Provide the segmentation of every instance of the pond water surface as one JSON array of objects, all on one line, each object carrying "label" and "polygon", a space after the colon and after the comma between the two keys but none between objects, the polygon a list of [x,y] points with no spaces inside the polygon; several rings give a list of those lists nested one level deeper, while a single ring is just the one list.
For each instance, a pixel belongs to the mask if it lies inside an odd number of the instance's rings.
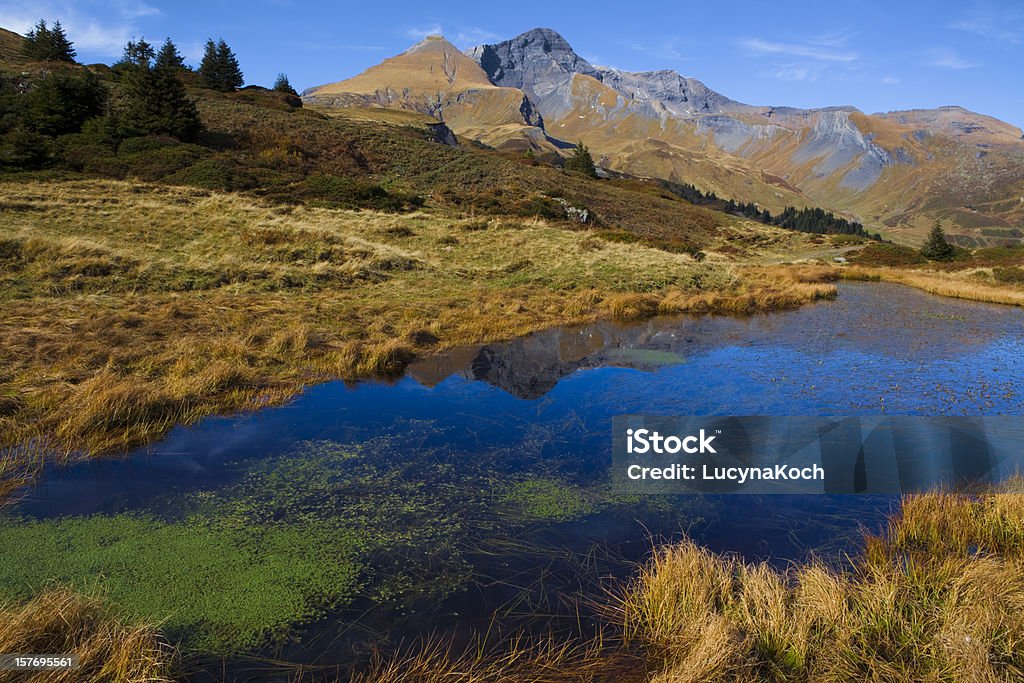
[{"label": "pond water surface", "polygon": [[[237,416],[212,418],[172,431],[166,439],[123,460],[93,462],[53,471],[15,508],[16,524],[140,513],[171,521],[224,509],[210,502],[231,500],[230,514],[267,524],[331,523],[366,537],[358,552],[359,593],[320,612],[321,616],[261,652],[277,659],[346,666],[372,651],[430,632],[467,638],[499,612],[503,627],[587,629],[576,598],[627,577],[656,542],[688,535],[712,549],[782,566],[814,554],[835,562],[856,549],[862,528],[878,529],[897,501],[887,496],[699,496],[636,500],[613,495],[608,488],[612,417],[624,413],[679,415],[1024,415],[1024,310],[944,299],[885,284],[842,284],[838,300],[793,311],[747,317],[660,318],[633,324],[605,322],[581,328],[556,329],[506,343],[457,350],[417,362],[398,381],[315,385],[285,406]],[[240,680],[270,680],[255,660],[243,660]],[[270,520],[250,515],[263,496],[274,505]],[[7,568],[6,581],[18,579],[18,570]],[[119,570],[97,565],[97,574]],[[39,581],[27,568],[25,582]]]}]

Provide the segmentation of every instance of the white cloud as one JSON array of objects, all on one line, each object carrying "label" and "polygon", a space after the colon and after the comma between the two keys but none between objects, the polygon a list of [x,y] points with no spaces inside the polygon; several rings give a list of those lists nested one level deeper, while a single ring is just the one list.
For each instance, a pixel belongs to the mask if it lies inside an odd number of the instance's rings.
[{"label": "white cloud", "polygon": [[680,39],[674,37],[656,45],[644,44],[633,44],[629,46],[632,50],[666,61],[678,61],[690,59],[689,54],[682,48]]},{"label": "white cloud", "polygon": [[859,59],[859,55],[855,52],[840,49],[842,45],[833,45],[771,42],[760,38],[753,38],[740,41],[740,45],[750,53],[757,56],[773,56],[798,57],[816,61],[846,63],[850,63]]},{"label": "white cloud", "polygon": [[847,28],[836,30],[808,38],[807,41],[809,44],[826,47],[837,48],[845,46],[855,36],[854,32]]},{"label": "white cloud", "polygon": [[817,75],[806,67],[797,67],[780,67],[769,73],[772,78],[776,78],[781,81],[813,81],[817,79]]},{"label": "white cloud", "polygon": [[412,40],[420,41],[432,35],[444,35],[443,27],[438,23],[434,23],[428,25],[408,28],[403,32],[406,37]]},{"label": "white cloud", "polygon": [[459,48],[465,49],[485,43],[492,43],[501,40],[500,35],[479,27],[461,27],[454,30],[450,35],[445,32],[444,27],[439,23],[436,22],[409,28],[403,31],[403,35],[410,40],[421,41],[432,35],[440,35],[444,36]]},{"label": "white cloud", "polygon": [[894,75],[889,74],[885,76],[881,79],[881,83],[885,85],[895,85],[900,83],[901,79]]},{"label": "white cloud", "polygon": [[856,70],[860,59],[860,54],[846,46],[853,34],[845,29],[806,38],[800,41],[783,42],[766,40],[762,38],[750,38],[739,41],[738,45],[752,57],[766,61],[760,72],[761,76],[790,82],[813,82],[826,75],[842,79],[850,70]]},{"label": "white cloud", "polygon": [[453,39],[454,44],[461,48],[467,48],[474,47],[478,45],[497,42],[501,40],[501,36],[497,34],[478,27],[460,29],[455,35]]},{"label": "white cloud", "polygon": [[1024,37],[1024,12],[1019,8],[1006,7],[996,8],[986,4],[982,4],[975,7],[971,13],[947,26],[951,29],[971,33],[986,39],[1015,44],[1020,43]]},{"label": "white cloud", "polygon": [[39,20],[60,21],[77,50],[104,56],[119,55],[128,39],[142,36],[138,20],[160,14],[160,9],[137,0],[126,0],[111,2],[68,2],[57,0],[11,2],[7,0],[0,0],[0,26],[23,34],[29,31]]},{"label": "white cloud", "polygon": [[949,47],[940,47],[938,48],[933,48],[925,52],[922,63],[927,66],[957,70],[963,70],[973,68],[979,66],[979,63],[970,61],[962,57]]}]

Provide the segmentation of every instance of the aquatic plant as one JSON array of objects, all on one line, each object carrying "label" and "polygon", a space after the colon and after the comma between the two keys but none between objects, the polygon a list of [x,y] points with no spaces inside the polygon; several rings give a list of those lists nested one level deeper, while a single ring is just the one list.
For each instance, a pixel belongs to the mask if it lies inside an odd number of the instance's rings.
[{"label": "aquatic plant", "polygon": [[512,485],[503,496],[504,507],[509,513],[530,519],[556,521],[566,521],[583,518],[597,510],[598,506],[594,496],[581,488],[548,478],[531,478]]},{"label": "aquatic plant", "polygon": [[6,549],[0,564],[0,596],[6,600],[23,599],[42,591],[55,582],[93,596],[104,596],[131,618],[158,622],[169,638],[190,648],[225,651],[255,647],[268,639],[284,637],[295,623],[309,620],[350,599],[359,586],[359,569],[353,551],[360,541],[335,527],[271,525],[241,529],[202,518],[173,524],[142,515],[121,514],[42,520],[7,518],[0,520],[0,541]]}]

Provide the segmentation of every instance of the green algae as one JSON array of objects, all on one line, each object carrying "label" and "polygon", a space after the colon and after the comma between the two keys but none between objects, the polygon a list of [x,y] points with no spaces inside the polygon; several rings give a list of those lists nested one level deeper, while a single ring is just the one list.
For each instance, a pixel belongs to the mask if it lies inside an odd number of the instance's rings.
[{"label": "green algae", "polygon": [[599,503],[592,494],[579,487],[548,478],[534,478],[519,482],[511,486],[501,499],[506,510],[525,519],[556,521],[571,521],[583,518],[597,511]]},{"label": "green algae", "polygon": [[302,527],[282,525],[241,529],[221,525],[214,520],[196,519],[171,524],[145,515],[123,514],[111,516],[99,515],[39,521],[10,518],[0,520],[0,543],[5,549],[0,564],[0,594],[6,599],[30,596],[51,583],[67,584],[91,594],[102,594],[127,613],[160,621],[168,636],[189,646],[217,652],[254,647],[267,640],[285,637],[293,623],[311,620],[342,603],[359,588],[359,568],[352,555],[353,537],[336,528],[315,525]]}]

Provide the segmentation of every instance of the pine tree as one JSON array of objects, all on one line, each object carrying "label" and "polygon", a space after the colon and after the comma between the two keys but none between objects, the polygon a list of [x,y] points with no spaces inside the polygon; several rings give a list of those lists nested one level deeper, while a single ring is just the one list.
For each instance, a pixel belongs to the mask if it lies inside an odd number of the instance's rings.
[{"label": "pine tree", "polygon": [[65,32],[60,22],[56,21],[51,30],[51,60],[74,63],[75,59],[76,53],[71,42],[67,37]]},{"label": "pine tree", "polygon": [[954,247],[947,242],[944,231],[939,220],[935,220],[926,242],[920,251],[921,255],[931,260],[951,260],[955,253]]},{"label": "pine tree", "polygon": [[287,93],[293,95],[299,95],[291,85],[286,74],[280,72],[274,84],[272,89],[277,92]]},{"label": "pine tree", "polygon": [[151,64],[155,57],[155,51],[152,45],[143,39],[136,41],[127,41],[121,59],[114,66],[129,67],[138,67],[149,69]]},{"label": "pine tree", "polygon": [[206,87],[225,92],[230,92],[243,85],[244,79],[236,57],[223,39],[216,43],[210,38],[206,44],[204,56],[199,68],[199,73],[202,84]]},{"label": "pine tree", "polygon": [[572,155],[565,162],[564,168],[569,171],[578,172],[596,179],[597,175],[592,156],[588,148],[581,141],[576,145]]},{"label": "pine tree", "polygon": [[44,135],[53,136],[78,132],[85,121],[101,114],[107,97],[106,89],[96,76],[89,72],[79,73],[67,73],[57,72],[48,75],[39,81],[32,91],[26,96],[23,115],[24,121],[31,130]]},{"label": "pine tree", "polygon": [[60,61],[74,63],[76,54],[72,44],[68,39],[62,26],[59,21],[55,22],[52,27],[48,27],[46,21],[41,19],[34,28],[27,33],[24,54],[29,59],[40,61]]},{"label": "pine tree", "polygon": [[237,59],[235,55],[222,38],[218,43],[217,48],[217,57],[223,73],[222,88],[228,92],[241,87],[244,83],[244,78]]},{"label": "pine tree", "polygon": [[198,69],[198,73],[200,78],[200,82],[206,87],[214,88],[219,79],[218,72],[218,62],[217,49],[216,45],[212,39],[208,39],[205,45],[204,54]]},{"label": "pine tree", "polygon": [[126,136],[151,135],[168,135],[186,141],[194,140],[202,128],[195,102],[188,98],[184,86],[179,77],[179,69],[165,66],[151,68],[141,68],[133,74],[129,84],[129,103],[122,120],[122,134]]},{"label": "pine tree", "polygon": [[161,69],[184,70],[185,66],[184,59],[171,39],[167,38],[156,56],[154,65],[156,69]]}]

